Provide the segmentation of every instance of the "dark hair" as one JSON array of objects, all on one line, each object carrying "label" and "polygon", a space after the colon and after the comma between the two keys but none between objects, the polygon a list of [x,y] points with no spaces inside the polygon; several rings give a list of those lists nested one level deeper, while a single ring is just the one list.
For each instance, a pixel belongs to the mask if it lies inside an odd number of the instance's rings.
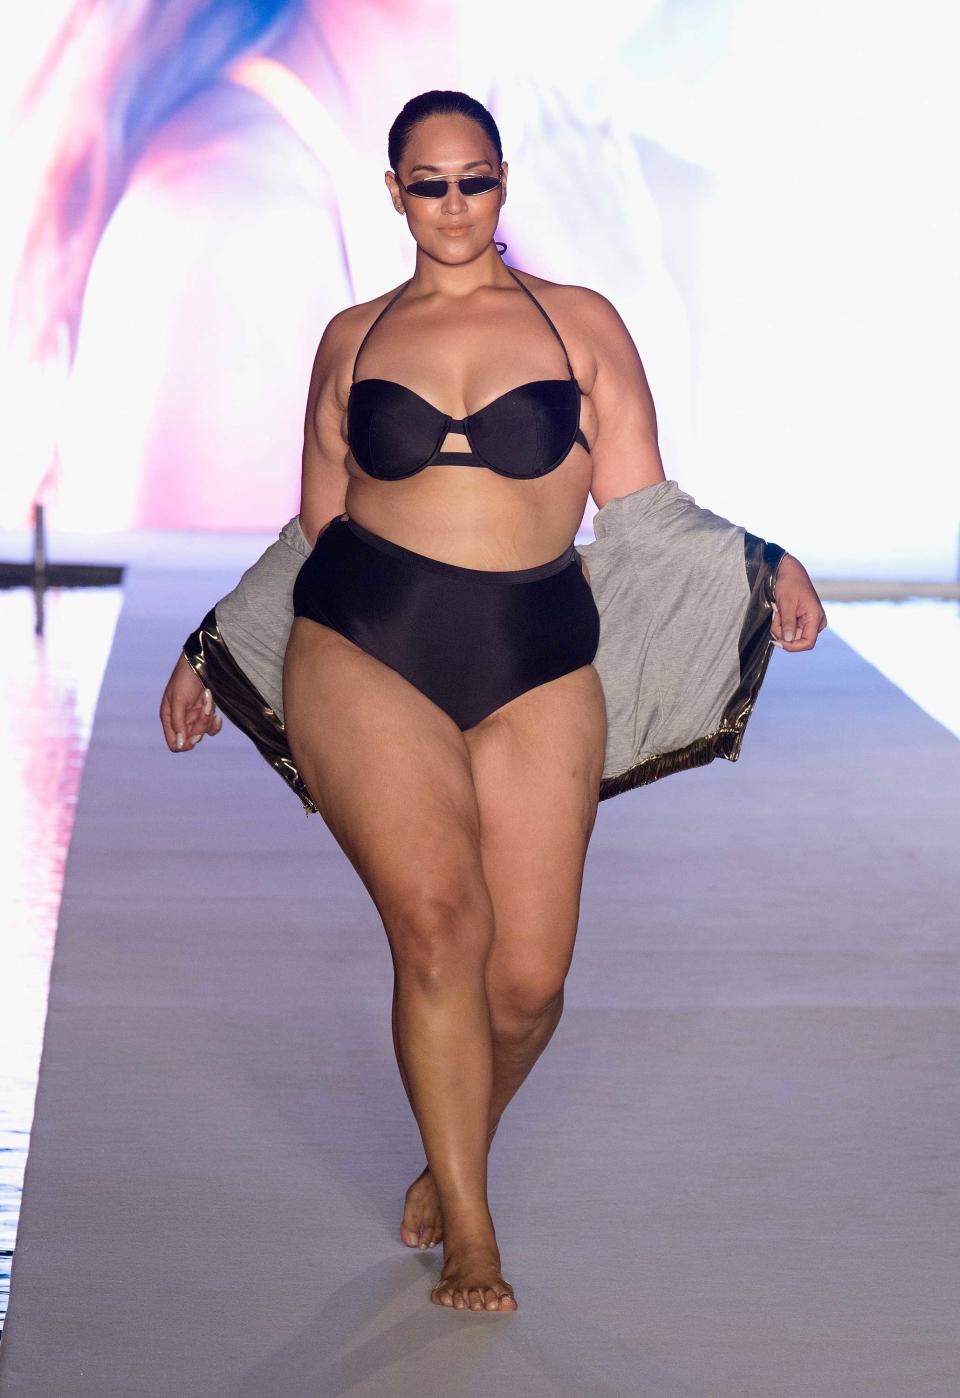
[{"label": "dark hair", "polygon": [[425,118],[436,115],[462,115],[477,122],[496,150],[498,162],[502,162],[503,154],[500,134],[494,118],[483,104],[463,92],[452,90],[431,90],[408,100],[390,128],[388,139],[388,159],[392,170],[396,172],[415,126]]}]

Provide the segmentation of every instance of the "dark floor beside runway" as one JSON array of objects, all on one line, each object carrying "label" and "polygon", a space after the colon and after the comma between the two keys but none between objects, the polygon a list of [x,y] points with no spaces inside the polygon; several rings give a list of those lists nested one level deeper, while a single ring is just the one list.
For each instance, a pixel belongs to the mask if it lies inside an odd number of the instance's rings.
[{"label": "dark floor beside runway", "polygon": [[504,1118],[491,1161],[491,1200],[505,1267],[521,1309],[507,1316],[450,1312],[428,1302],[441,1254],[406,1250],[397,1235],[404,1189],[423,1161],[391,1050],[389,951],[372,904],[334,842],[233,729],[176,760],[164,748],[155,714],[181,640],[237,573],[162,571],[149,562],[131,568],[83,779],[67,870],[0,1379],[2,1398],[432,1398],[437,1395],[597,1398],[952,1398],[960,1389],[960,1251],[956,1244],[958,1137],[960,744],[828,630],[811,656],[775,654],[738,764],[719,762],[602,804],[591,850],[566,1012],[554,1040]]}]

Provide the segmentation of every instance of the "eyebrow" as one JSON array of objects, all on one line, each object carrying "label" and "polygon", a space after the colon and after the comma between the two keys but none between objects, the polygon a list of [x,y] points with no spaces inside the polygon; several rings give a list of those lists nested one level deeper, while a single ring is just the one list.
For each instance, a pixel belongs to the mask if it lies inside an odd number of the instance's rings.
[{"label": "eyebrow", "polygon": [[[422,164],[413,167],[411,171],[411,176],[418,171],[426,171],[437,174],[441,173],[440,168],[430,165]],[[493,168],[491,163],[487,160],[478,160],[480,161],[471,162],[463,166],[463,170],[469,170],[484,165]]]}]

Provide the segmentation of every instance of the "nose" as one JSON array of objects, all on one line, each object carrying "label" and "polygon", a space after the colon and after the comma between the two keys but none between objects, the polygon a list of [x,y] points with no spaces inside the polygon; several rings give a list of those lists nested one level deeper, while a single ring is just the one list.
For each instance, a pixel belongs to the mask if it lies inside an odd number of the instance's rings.
[{"label": "nose", "polygon": [[449,214],[462,213],[466,211],[467,207],[466,199],[460,190],[459,183],[455,181],[448,181],[447,192],[442,201],[442,206],[444,213]]}]

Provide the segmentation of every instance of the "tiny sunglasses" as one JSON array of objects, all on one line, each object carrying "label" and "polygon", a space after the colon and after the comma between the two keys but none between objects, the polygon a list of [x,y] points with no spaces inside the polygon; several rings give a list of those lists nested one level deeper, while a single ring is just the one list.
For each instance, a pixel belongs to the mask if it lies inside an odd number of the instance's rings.
[{"label": "tiny sunglasses", "polygon": [[460,193],[466,196],[478,195],[492,191],[500,185],[500,175],[461,174],[434,177],[417,180],[408,185],[403,184],[397,175],[398,183],[405,192],[418,198],[437,199],[446,196],[450,182],[457,183]]}]

